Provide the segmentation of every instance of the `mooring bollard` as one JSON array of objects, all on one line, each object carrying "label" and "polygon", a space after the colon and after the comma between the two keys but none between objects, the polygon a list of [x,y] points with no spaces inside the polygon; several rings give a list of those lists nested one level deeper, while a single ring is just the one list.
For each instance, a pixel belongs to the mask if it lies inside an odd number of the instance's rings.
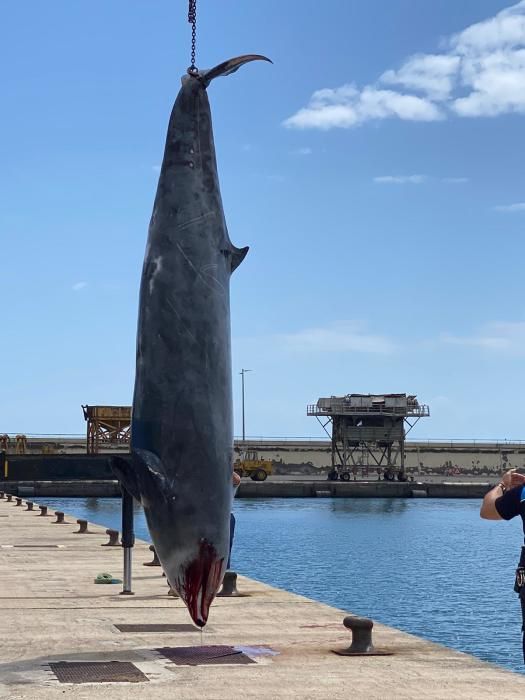
[{"label": "mooring bollard", "polygon": [[236,586],[237,582],[237,572],[228,569],[225,573],[221,590],[217,593],[217,597],[236,597],[240,595],[238,591]]},{"label": "mooring bollard", "polygon": [[34,502],[26,501],[26,511],[33,511]]},{"label": "mooring bollard", "polygon": [[20,497],[16,497],[15,499],[17,508],[18,506],[19,508],[22,504],[23,499]]},{"label": "mooring bollard", "polygon": [[11,502],[13,497],[13,495],[8,493],[7,495],[6,493],[7,502]]},{"label": "mooring bollard", "polygon": [[161,566],[158,556],[155,549],[154,545],[150,545],[149,548],[151,552],[152,550],[153,556],[153,560],[150,562],[144,562],[143,565],[146,566]]},{"label": "mooring bollard", "polygon": [[44,506],[39,506],[40,512],[39,516],[47,516],[47,506],[43,505]]},{"label": "mooring bollard", "polygon": [[3,499],[5,495],[5,492],[1,491],[0,492],[0,499]]},{"label": "mooring bollard", "polygon": [[119,531],[117,530],[111,529],[107,529],[105,534],[109,535],[109,541],[106,543],[101,544],[101,546],[119,546]]},{"label": "mooring bollard", "polygon": [[65,524],[64,517],[64,513],[59,511],[57,511],[55,512],[56,520],[53,524]]},{"label": "mooring bollard", "polygon": [[348,650],[350,653],[368,653],[374,649],[372,642],[372,637],[373,621],[367,618],[363,618],[351,616],[346,616],[343,621],[344,626],[352,631],[352,643]]},{"label": "mooring bollard", "polygon": [[217,594],[217,596],[226,597],[235,597],[240,595],[237,589],[237,573],[232,570],[227,570],[224,575],[222,586],[221,590]]},{"label": "mooring bollard", "polygon": [[88,521],[83,519],[78,519],[76,524],[79,524],[79,530],[74,534],[89,534],[88,527]]},{"label": "mooring bollard", "polygon": [[344,626],[352,632],[352,643],[350,647],[340,650],[331,650],[336,654],[344,656],[391,655],[393,652],[379,650],[374,647],[372,641],[372,637],[373,621],[369,619],[355,616],[346,616],[343,621]]}]

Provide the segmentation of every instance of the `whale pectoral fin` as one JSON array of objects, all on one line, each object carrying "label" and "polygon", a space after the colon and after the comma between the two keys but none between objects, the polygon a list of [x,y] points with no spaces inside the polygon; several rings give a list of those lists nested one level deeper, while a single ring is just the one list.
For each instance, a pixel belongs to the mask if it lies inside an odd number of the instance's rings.
[{"label": "whale pectoral fin", "polygon": [[149,492],[154,491],[154,496],[157,497],[159,493],[167,496],[170,491],[169,484],[163,465],[159,457],[149,450],[139,449],[132,450],[132,458],[139,476],[139,479],[142,487],[141,491],[147,500]]},{"label": "whale pectoral fin", "polygon": [[246,256],[249,250],[249,246],[242,248],[238,248],[232,245],[231,270],[232,272],[239,266]]},{"label": "whale pectoral fin", "polygon": [[129,459],[124,458],[120,456],[113,456],[109,458],[110,467],[121,484],[137,501],[141,500],[140,490],[137,476]]}]

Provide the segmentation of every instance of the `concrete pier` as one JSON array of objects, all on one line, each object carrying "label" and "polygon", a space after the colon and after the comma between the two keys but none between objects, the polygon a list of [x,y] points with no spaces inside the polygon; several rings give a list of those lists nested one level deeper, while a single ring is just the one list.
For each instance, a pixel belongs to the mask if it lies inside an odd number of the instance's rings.
[{"label": "concrete pier", "polygon": [[[138,541],[134,551],[133,596],[120,596],[121,584],[94,584],[97,575],[105,572],[122,579],[122,550],[118,547],[102,547],[107,540],[106,529],[89,523],[89,534],[76,535],[75,517],[66,516],[66,524],[58,527],[51,520],[1,499],[0,504],[0,616],[3,624],[0,639],[0,697],[11,700],[69,698],[158,699],[167,698],[222,700],[239,698],[360,699],[492,699],[521,700],[525,695],[525,677],[382,625],[374,625],[373,642],[376,648],[392,654],[384,656],[338,656],[332,652],[350,647],[351,635],[342,622],[348,613],[239,576],[237,584],[241,596],[216,598],[204,636],[192,626],[165,633],[159,628],[141,631],[121,630],[116,625],[191,624],[181,600],[167,595],[168,589],[159,569],[141,566],[152,557],[147,543]],[[134,666],[137,682],[61,683],[56,675],[63,664],[107,662],[113,669],[125,662]],[[170,647],[195,647],[225,644],[245,654],[248,663],[230,665],[219,661],[205,665],[177,665],[158,650]]]}]

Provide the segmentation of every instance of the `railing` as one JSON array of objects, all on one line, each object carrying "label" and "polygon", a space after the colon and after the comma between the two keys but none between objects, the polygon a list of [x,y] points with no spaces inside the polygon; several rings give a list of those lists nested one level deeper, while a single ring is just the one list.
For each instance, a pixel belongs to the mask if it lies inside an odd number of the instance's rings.
[{"label": "railing", "polygon": [[[71,434],[67,434],[62,433],[58,434],[54,433],[50,434],[34,433],[23,433],[27,439],[53,439],[57,440],[64,439],[86,439],[86,433],[85,432],[78,434],[75,433]],[[7,434],[10,438],[15,439],[16,434],[20,434],[20,432],[16,433],[12,432],[5,432],[1,434]]]},{"label": "railing", "polygon": [[328,407],[321,407],[316,404],[307,406],[307,416],[319,416],[342,415],[350,414],[359,415],[371,414],[376,415],[392,415],[418,417],[425,417],[430,415],[429,409],[428,405],[421,404],[416,406],[407,405],[405,406],[397,406],[387,407],[383,405],[361,406],[354,406],[341,402]]},{"label": "railing", "polygon": [[443,448],[449,446],[453,448],[458,447],[463,445],[467,447],[477,446],[481,447],[486,446],[501,447],[518,446],[525,445],[525,440],[517,439],[479,439],[456,438],[452,439],[429,439],[407,440],[405,444],[412,445],[419,447],[441,447]]},{"label": "railing", "polygon": [[[513,445],[525,445],[525,439],[506,439],[496,438],[492,439],[454,438],[435,438],[433,439],[421,439],[407,440],[405,444],[421,447],[445,447],[447,446],[456,447],[460,445],[473,446],[479,445],[481,447],[490,445],[503,447]],[[279,436],[257,435],[247,435],[244,442],[315,442],[330,443],[326,436],[322,434],[318,436]],[[79,434],[49,434],[25,433],[27,439],[38,441],[44,439],[49,441],[72,440],[85,441],[86,437],[85,433]],[[1,433],[8,435],[10,439],[15,440],[17,433]],[[242,442],[242,436],[235,436],[235,441]]]}]

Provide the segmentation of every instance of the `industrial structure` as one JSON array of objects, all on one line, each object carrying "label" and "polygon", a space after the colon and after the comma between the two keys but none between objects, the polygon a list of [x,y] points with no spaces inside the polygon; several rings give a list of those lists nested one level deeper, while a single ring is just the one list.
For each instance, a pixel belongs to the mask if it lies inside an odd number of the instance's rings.
[{"label": "industrial structure", "polygon": [[82,407],[85,419],[87,423],[87,454],[97,454],[100,448],[112,446],[127,446],[130,442],[131,420],[131,407],[127,406],[92,406],[86,405]]},{"label": "industrial structure", "polygon": [[[328,478],[332,480],[340,479],[347,481],[361,469],[367,476],[371,465],[380,477],[393,481],[396,477],[401,481],[406,480],[405,471],[405,437],[421,417],[429,416],[429,406],[418,403],[415,395],[399,394],[374,395],[370,394],[348,394],[341,397],[318,398],[317,404],[307,406],[307,415],[315,416],[327,434],[331,437],[332,465]],[[332,426],[331,436],[327,428],[331,422]],[[405,424],[410,427],[405,431]]]},{"label": "industrial structure", "polygon": [[11,451],[17,454],[25,454],[27,449],[27,436],[23,434],[17,434],[14,440],[7,434],[2,434],[0,437],[0,452],[7,452]]}]

